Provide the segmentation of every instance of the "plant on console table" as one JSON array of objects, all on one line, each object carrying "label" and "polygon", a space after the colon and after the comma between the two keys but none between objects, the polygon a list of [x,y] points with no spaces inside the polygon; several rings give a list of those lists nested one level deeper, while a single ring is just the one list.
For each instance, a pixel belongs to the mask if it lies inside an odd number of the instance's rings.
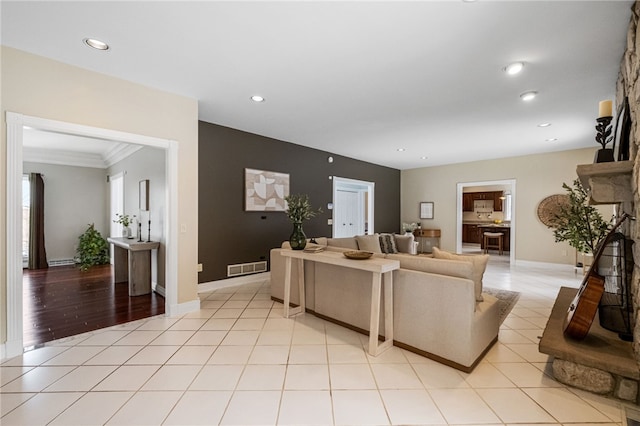
[{"label": "plant on console table", "polygon": [[301,250],[305,248],[306,244],[306,236],[302,228],[303,221],[308,220],[316,216],[317,214],[322,213],[321,209],[314,210],[311,205],[308,195],[304,194],[293,194],[285,197],[285,201],[287,202],[287,208],[286,212],[288,217],[293,224],[293,231],[289,240],[292,250]]},{"label": "plant on console table", "polygon": [[131,230],[129,226],[132,224],[135,219],[136,216],[130,217],[129,215],[116,213],[116,215],[117,219],[112,222],[120,224],[123,226],[123,237],[132,238],[131,235]]},{"label": "plant on console table", "polygon": [[588,204],[588,194],[582,186],[580,180],[576,179],[573,183],[573,188],[563,182],[563,187],[567,192],[569,200],[567,204],[560,207],[552,226],[556,242],[566,241],[579,252],[587,254],[595,252],[598,246],[604,239],[607,235],[610,228],[610,222],[604,220],[602,216],[596,208]]}]

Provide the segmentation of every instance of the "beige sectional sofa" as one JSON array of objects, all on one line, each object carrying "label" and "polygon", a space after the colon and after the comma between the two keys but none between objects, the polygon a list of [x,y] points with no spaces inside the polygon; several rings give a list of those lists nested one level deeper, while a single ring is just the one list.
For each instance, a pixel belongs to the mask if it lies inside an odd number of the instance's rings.
[{"label": "beige sectional sofa", "polygon": [[[497,339],[499,327],[499,309],[496,297],[475,291],[486,266],[487,256],[465,257],[435,250],[434,257],[404,253],[391,254],[375,253],[374,256],[383,256],[400,261],[400,269],[393,272],[394,345],[398,346],[467,372],[471,371]],[[333,265],[304,261],[304,268],[307,311],[361,332],[368,334],[370,314],[371,273]],[[279,252],[289,249],[286,241],[281,248],[271,250],[271,295],[274,300],[284,301],[284,285],[285,261]],[[376,248],[372,237],[334,238],[317,239],[318,245],[327,245],[326,250],[340,251]],[[291,304],[300,303],[297,286],[292,286]],[[292,268],[293,280],[297,279],[296,268]],[[384,330],[382,314],[380,330]],[[404,243],[397,238],[399,248]]]}]

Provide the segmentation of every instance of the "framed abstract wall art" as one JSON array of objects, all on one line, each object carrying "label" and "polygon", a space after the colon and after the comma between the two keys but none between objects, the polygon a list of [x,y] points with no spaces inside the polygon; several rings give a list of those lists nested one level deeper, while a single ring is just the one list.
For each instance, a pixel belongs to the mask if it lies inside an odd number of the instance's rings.
[{"label": "framed abstract wall art", "polygon": [[285,197],[289,195],[289,174],[269,171],[245,168],[245,211],[286,211]]}]

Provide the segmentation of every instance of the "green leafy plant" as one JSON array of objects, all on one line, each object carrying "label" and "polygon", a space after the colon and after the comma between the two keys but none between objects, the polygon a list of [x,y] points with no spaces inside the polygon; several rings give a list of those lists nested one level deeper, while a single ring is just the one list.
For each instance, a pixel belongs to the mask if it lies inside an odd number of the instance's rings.
[{"label": "green leafy plant", "polygon": [[605,221],[601,214],[596,208],[588,204],[588,195],[578,178],[573,183],[573,188],[563,182],[563,187],[567,192],[569,198],[569,202],[560,208],[553,225],[554,231],[555,241],[558,242],[566,241],[580,252],[585,253],[594,253],[599,244],[606,236],[610,228],[611,221]]},{"label": "green leafy plant", "polygon": [[102,236],[99,231],[95,230],[94,224],[90,224],[86,231],[81,235],[79,237],[79,243],[76,251],[77,253],[75,260],[78,265],[80,270],[84,271],[88,270],[91,266],[104,264],[108,263],[110,259],[109,254],[109,246],[106,240]]},{"label": "green leafy plant", "polygon": [[117,223],[118,223],[124,226],[124,227],[128,227],[131,223],[132,224],[135,217],[135,214],[132,219],[129,215],[125,214],[122,215],[118,213],[116,213],[117,219],[112,222]]},{"label": "green leafy plant", "polygon": [[284,197],[288,207],[286,211],[288,218],[294,223],[301,223],[305,220],[310,219],[323,212],[321,208],[314,210],[310,203],[308,195],[304,194],[294,194]]}]

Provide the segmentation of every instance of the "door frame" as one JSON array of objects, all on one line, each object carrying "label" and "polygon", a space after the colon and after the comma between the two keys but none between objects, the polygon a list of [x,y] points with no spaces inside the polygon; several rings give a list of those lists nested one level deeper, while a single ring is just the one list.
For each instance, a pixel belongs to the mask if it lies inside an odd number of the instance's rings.
[{"label": "door frame", "polygon": [[[375,202],[374,198],[375,192],[375,182],[370,182],[353,179],[332,176],[333,190],[332,189],[333,208],[335,208],[337,197],[337,191],[342,188],[351,189],[357,189],[368,194],[368,200],[366,205],[368,226],[367,230],[367,234],[374,234],[374,210]],[[332,225],[332,236],[335,237],[335,225]]]},{"label": "door frame", "polygon": [[489,186],[502,185],[509,185],[511,188],[511,204],[510,237],[510,264],[515,266],[516,252],[516,246],[515,242],[516,230],[516,179],[506,179],[503,180],[471,182],[457,183],[456,210],[456,253],[462,253],[462,233],[463,211],[463,193],[465,187]]},{"label": "door frame", "polygon": [[178,257],[177,197],[178,191],[178,141],[159,138],[30,116],[6,111],[6,139],[7,143],[6,174],[6,260],[7,264],[6,277],[6,306],[0,305],[0,309],[6,309],[6,342],[1,348],[0,359],[9,358],[23,353],[22,259],[21,240],[22,231],[21,210],[21,184],[23,168],[23,134],[24,126],[52,132],[63,133],[158,148],[165,150],[166,185],[167,204],[165,213],[166,219],[163,230],[166,237],[166,275],[165,315],[169,316],[177,309]]}]

